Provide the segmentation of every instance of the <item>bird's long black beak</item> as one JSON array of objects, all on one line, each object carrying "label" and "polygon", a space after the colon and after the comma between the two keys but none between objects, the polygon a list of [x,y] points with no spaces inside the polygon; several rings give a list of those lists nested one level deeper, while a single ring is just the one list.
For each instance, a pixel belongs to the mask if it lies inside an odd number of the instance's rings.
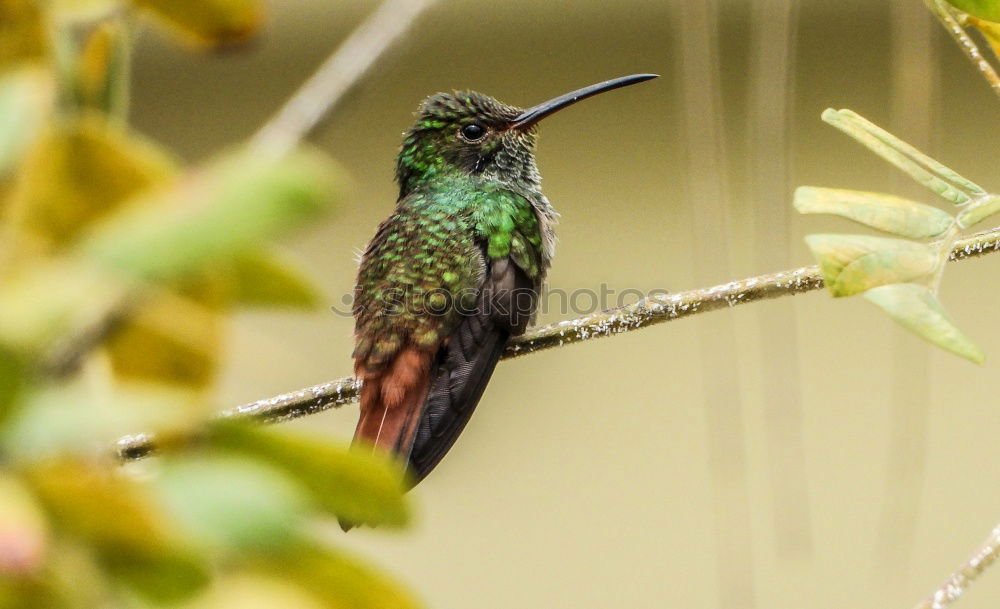
[{"label": "bird's long black beak", "polygon": [[514,129],[526,129],[546,117],[577,102],[601,93],[653,79],[659,76],[655,74],[636,74],[606,81],[585,87],[549,100],[526,110],[514,120],[510,127]]}]

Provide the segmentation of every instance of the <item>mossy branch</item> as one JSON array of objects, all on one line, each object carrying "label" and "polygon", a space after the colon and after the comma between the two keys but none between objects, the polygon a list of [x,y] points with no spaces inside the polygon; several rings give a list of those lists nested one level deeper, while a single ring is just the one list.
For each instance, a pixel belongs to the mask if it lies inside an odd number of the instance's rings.
[{"label": "mossy branch", "polygon": [[[752,277],[719,285],[649,298],[633,304],[531,329],[525,335],[512,339],[502,357],[508,359],[575,343],[621,334],[642,328],[699,314],[744,304],[822,289],[824,285],[818,266],[812,265],[794,269]],[[242,405],[224,412],[219,416],[248,418],[270,423],[284,421],[317,413],[351,403],[357,399],[361,383],[352,377],[346,377]],[[949,260],[958,261],[1000,251],[1000,226],[956,241]],[[122,438],[116,446],[121,459],[130,460],[148,455],[155,447],[154,437],[144,434]]]},{"label": "mossy branch", "polygon": [[933,594],[915,606],[915,609],[945,609],[960,597],[965,591],[1000,555],[1000,524],[991,531],[987,539],[973,554],[965,563],[949,576],[945,582],[935,590]]}]

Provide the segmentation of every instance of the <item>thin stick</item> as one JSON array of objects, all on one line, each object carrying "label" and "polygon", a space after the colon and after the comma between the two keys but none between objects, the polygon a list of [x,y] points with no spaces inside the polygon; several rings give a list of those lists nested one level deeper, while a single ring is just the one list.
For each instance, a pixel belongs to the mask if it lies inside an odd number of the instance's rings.
[{"label": "thin stick", "polygon": [[1000,553],[1000,524],[991,531],[988,538],[975,552],[969,560],[953,573],[949,577],[932,595],[917,605],[914,609],[944,609],[949,606],[962,595],[965,591],[996,559]]},{"label": "thin stick", "polygon": [[956,18],[951,7],[942,0],[925,0],[925,4],[938,19],[997,95],[1000,96],[1000,78],[990,63],[984,57],[975,41],[971,38]]},{"label": "thin stick", "polygon": [[422,12],[434,4],[437,0],[386,0],[336,49],[300,88],[251,139],[249,147],[259,153],[278,157],[284,155],[308,135],[342,98],[401,37],[411,27]]}]

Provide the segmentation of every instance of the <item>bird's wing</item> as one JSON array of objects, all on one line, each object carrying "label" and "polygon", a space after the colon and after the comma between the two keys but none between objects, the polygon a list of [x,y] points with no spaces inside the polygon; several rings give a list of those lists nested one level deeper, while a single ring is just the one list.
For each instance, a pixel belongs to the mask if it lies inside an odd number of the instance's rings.
[{"label": "bird's wing", "polygon": [[486,279],[474,312],[462,318],[438,353],[424,408],[416,430],[416,435],[409,458],[411,480],[414,485],[424,478],[438,463],[452,446],[466,425],[477,405],[510,336],[523,332],[536,308],[537,290],[535,283],[509,258],[490,260]]}]

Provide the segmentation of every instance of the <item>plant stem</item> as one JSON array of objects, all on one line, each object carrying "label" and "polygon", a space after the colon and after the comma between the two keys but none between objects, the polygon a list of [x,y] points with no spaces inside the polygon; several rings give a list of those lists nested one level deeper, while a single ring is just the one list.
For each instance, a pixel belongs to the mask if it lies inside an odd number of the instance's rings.
[{"label": "plant stem", "polygon": [[1000,553],[1000,524],[991,531],[987,539],[961,567],[951,574],[945,582],[935,590],[933,594],[917,605],[913,609],[944,609],[949,606],[962,595],[965,591],[996,559]]},{"label": "plant stem", "polygon": [[284,155],[305,138],[336,105],[340,100],[402,36],[411,27],[422,12],[434,4],[437,0],[386,0],[326,59],[316,71],[251,139],[250,146],[256,152],[277,157]]},{"label": "plant stem", "polygon": [[938,19],[993,90],[1000,97],[1000,78],[990,63],[986,60],[975,41],[971,38],[956,18],[954,11],[944,0],[924,0],[929,9]]}]

